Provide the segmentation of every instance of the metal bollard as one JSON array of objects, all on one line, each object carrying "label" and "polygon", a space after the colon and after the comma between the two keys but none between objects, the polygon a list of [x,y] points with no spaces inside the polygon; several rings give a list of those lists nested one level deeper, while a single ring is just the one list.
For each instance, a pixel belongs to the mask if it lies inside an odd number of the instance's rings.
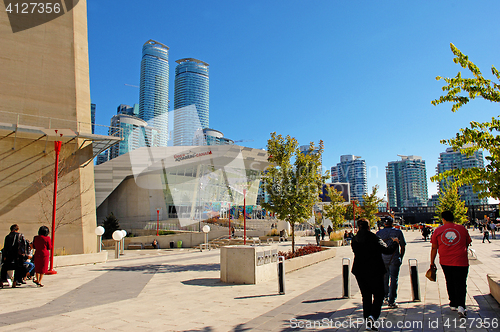
[{"label": "metal bollard", "polygon": [[278,275],[279,289],[279,293],[280,295],[284,295],[285,293],[285,279],[284,260],[284,256],[279,256],[278,259]]},{"label": "metal bollard", "polygon": [[124,255],[124,244],[125,238],[122,238],[120,242],[120,255]]},{"label": "metal bollard", "polygon": [[120,246],[119,245],[120,241],[115,241],[115,259],[118,259],[119,257],[119,251],[120,247],[119,249]]},{"label": "metal bollard", "polygon": [[[409,259],[408,261],[409,265],[411,282],[411,287],[412,301],[419,302],[421,301],[420,296],[419,284],[418,273],[418,261],[415,259]],[[412,265],[412,262],[414,262],[414,265]]]},{"label": "metal bollard", "polygon": [[343,258],[342,261],[342,266],[343,264],[342,271],[342,279],[343,283],[342,284],[342,297],[345,298],[350,298],[350,265],[351,261],[350,258]]}]

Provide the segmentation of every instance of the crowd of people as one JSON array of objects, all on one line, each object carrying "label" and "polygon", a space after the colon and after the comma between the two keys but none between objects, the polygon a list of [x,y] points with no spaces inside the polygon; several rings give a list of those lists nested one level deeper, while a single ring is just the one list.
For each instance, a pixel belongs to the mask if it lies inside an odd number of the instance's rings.
[{"label": "crowd of people", "polygon": [[[393,221],[391,217],[386,217],[384,221],[384,228],[375,233],[371,232],[370,223],[367,219],[363,218],[358,221],[358,231],[351,241],[351,246],[354,253],[352,272],[355,276],[361,293],[363,306],[363,314],[366,324],[367,330],[378,331],[376,322],[380,315],[382,306],[385,301],[389,309],[398,307],[396,303],[399,271],[405,251],[406,244],[404,236],[401,230],[393,227]],[[465,302],[466,298],[466,282],[469,268],[468,255],[468,247],[471,241],[467,228],[454,222],[454,214],[449,211],[440,213],[443,225],[434,230],[431,237],[430,270],[437,271],[435,260],[439,253],[439,262],[445,276],[450,310],[457,311],[460,318],[465,318],[467,314]],[[427,235],[423,231],[424,238],[430,235],[430,231]]]},{"label": "crowd of people", "polygon": [[39,228],[38,235],[34,237],[32,242],[26,239],[23,234],[19,232],[19,226],[15,224],[10,227],[10,232],[5,238],[4,245],[1,254],[1,265],[0,288],[4,288],[4,282],[7,282],[9,286],[14,288],[19,287],[31,280],[39,287],[43,287],[42,281],[44,274],[47,273],[49,265],[49,256],[50,250],[52,250],[48,227],[42,226]]}]

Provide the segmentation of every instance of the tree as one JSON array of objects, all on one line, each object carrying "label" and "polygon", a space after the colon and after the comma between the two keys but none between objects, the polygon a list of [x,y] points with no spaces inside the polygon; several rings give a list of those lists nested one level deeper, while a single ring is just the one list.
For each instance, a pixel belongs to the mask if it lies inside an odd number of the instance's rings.
[{"label": "tree", "polygon": [[311,218],[314,204],[319,201],[320,190],[326,176],[322,176],[320,171],[321,163],[321,155],[323,151],[323,142],[319,141],[319,145],[316,149],[313,142],[310,143],[309,153],[301,153],[298,148],[298,144],[296,139],[289,136],[284,137],[273,132],[270,139],[268,140],[267,149],[269,155],[268,160],[272,165],[267,169],[267,173],[263,178],[264,188],[269,196],[269,203],[264,203],[263,207],[267,210],[275,213],[279,219],[290,222],[292,234],[292,252],[295,252],[294,229],[295,223],[302,223]]},{"label": "tree", "polygon": [[384,200],[377,197],[378,186],[373,186],[371,194],[364,194],[363,197],[364,204],[363,202],[362,208],[361,217],[370,220],[370,226],[373,227],[379,219],[376,215],[378,212],[378,204]]},{"label": "tree", "polygon": [[459,224],[463,224],[468,221],[467,216],[467,208],[464,201],[460,200],[460,196],[458,193],[458,186],[457,182],[446,181],[446,185],[443,187],[439,197],[439,202],[436,208],[436,215],[439,221],[441,218],[441,213],[444,211],[451,211],[453,214],[455,219],[454,222]]},{"label": "tree", "polygon": [[361,214],[361,209],[359,206],[359,202],[355,200],[354,199],[350,205],[349,203],[346,207],[345,218],[347,220],[354,220],[353,215],[353,204],[357,205],[356,206],[355,211],[355,218],[356,220],[360,218]]},{"label": "tree", "polygon": [[324,206],[324,211],[325,217],[329,219],[332,223],[332,228],[336,231],[341,227],[345,220],[345,215],[348,207],[344,204],[345,202],[341,192],[327,185],[327,195],[330,199],[331,203]]},{"label": "tree", "polygon": [[113,213],[112,211],[103,221],[103,226],[105,230],[105,234],[104,232],[103,237],[105,239],[111,239],[112,237],[113,232],[119,229],[120,228],[119,221]]},{"label": "tree", "polygon": [[[481,150],[487,151],[490,155],[485,157],[489,162],[484,168],[474,168],[449,170],[430,178],[434,181],[440,181],[450,177],[454,179],[457,185],[471,184],[474,191],[478,193],[480,198],[489,197],[500,199],[500,139],[498,135],[500,128],[500,117],[493,117],[491,122],[478,123],[473,120],[470,124],[470,128],[460,129],[455,138],[439,141],[443,144],[451,145],[455,150],[470,156],[476,151]],[[450,44],[452,51],[456,57],[452,60],[471,72],[474,78],[462,78],[460,71],[454,78],[436,77],[437,81],[443,79],[447,84],[441,89],[448,93],[432,102],[433,106],[450,101],[453,105],[451,110],[455,112],[461,107],[473,99],[480,98],[493,102],[500,102],[500,85],[484,78],[478,67],[465,55],[452,44]],[[500,72],[492,65],[492,73],[500,82]]]}]

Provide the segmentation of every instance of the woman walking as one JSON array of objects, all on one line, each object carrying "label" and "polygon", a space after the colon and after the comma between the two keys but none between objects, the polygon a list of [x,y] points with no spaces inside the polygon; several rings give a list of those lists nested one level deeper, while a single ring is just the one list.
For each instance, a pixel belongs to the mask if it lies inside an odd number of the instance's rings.
[{"label": "woman walking", "polygon": [[33,246],[35,250],[34,258],[35,268],[35,278],[33,281],[37,286],[41,287],[45,286],[41,282],[44,274],[46,274],[48,270],[49,260],[49,254],[52,249],[51,242],[49,235],[49,230],[47,226],[41,226],[38,232],[38,236],[35,236],[33,242]]}]

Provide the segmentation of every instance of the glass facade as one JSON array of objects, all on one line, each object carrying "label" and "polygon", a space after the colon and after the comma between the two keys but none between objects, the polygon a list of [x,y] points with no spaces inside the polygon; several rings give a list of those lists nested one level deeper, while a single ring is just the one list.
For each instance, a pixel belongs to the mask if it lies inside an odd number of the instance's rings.
[{"label": "glass facade", "polygon": [[141,147],[147,147],[154,146],[154,140],[157,135],[155,135],[155,129],[148,126],[146,122],[136,117],[126,114],[116,114],[111,120],[111,124],[110,135],[113,136],[118,129],[116,128],[121,128],[123,136],[123,140],[109,148],[109,159],[112,159]]},{"label": "glass facade", "polygon": [[[209,64],[199,60],[191,58],[186,58],[175,61],[178,63],[175,70],[174,110],[184,109],[193,105],[196,112],[196,117],[191,114],[180,116],[177,121],[174,114],[174,146],[192,145],[196,130],[201,129],[209,128]],[[193,111],[190,107],[189,111]]]},{"label": "glass facade", "polygon": [[169,67],[168,56],[169,48],[165,45],[153,40],[150,40],[143,45],[142,55],[140,81],[139,112],[139,118],[147,122],[149,126],[156,129],[154,134],[159,136],[153,140],[157,146],[167,146],[168,136],[169,82]]},{"label": "glass facade", "polygon": [[420,156],[401,156],[403,160],[399,161],[389,162],[386,168],[386,181],[390,207],[411,207],[426,206],[428,201],[428,193],[426,169],[425,161]]},{"label": "glass facade", "polygon": [[351,200],[355,200],[361,203],[364,203],[363,195],[367,194],[368,185],[367,184],[367,173],[365,160],[361,160],[360,157],[352,155],[344,155],[340,157],[341,162],[331,168],[331,178],[333,183],[349,183]]},{"label": "glass facade", "polygon": [[[447,148],[446,152],[440,153],[439,161],[435,171],[440,174],[448,170],[458,169],[479,168],[484,168],[484,160],[482,151],[475,151],[474,154],[469,157],[459,151],[454,151],[453,148]],[[464,202],[468,205],[479,205],[487,203],[487,198],[479,199],[478,194],[473,192],[472,185],[465,185],[460,187],[458,192]],[[439,191],[445,185],[445,181],[441,181],[439,184]]]},{"label": "glass facade", "polygon": [[194,141],[194,146],[215,145],[230,145],[234,144],[234,141],[230,139],[224,137],[223,133],[217,130],[206,128],[205,129],[196,131]]}]

